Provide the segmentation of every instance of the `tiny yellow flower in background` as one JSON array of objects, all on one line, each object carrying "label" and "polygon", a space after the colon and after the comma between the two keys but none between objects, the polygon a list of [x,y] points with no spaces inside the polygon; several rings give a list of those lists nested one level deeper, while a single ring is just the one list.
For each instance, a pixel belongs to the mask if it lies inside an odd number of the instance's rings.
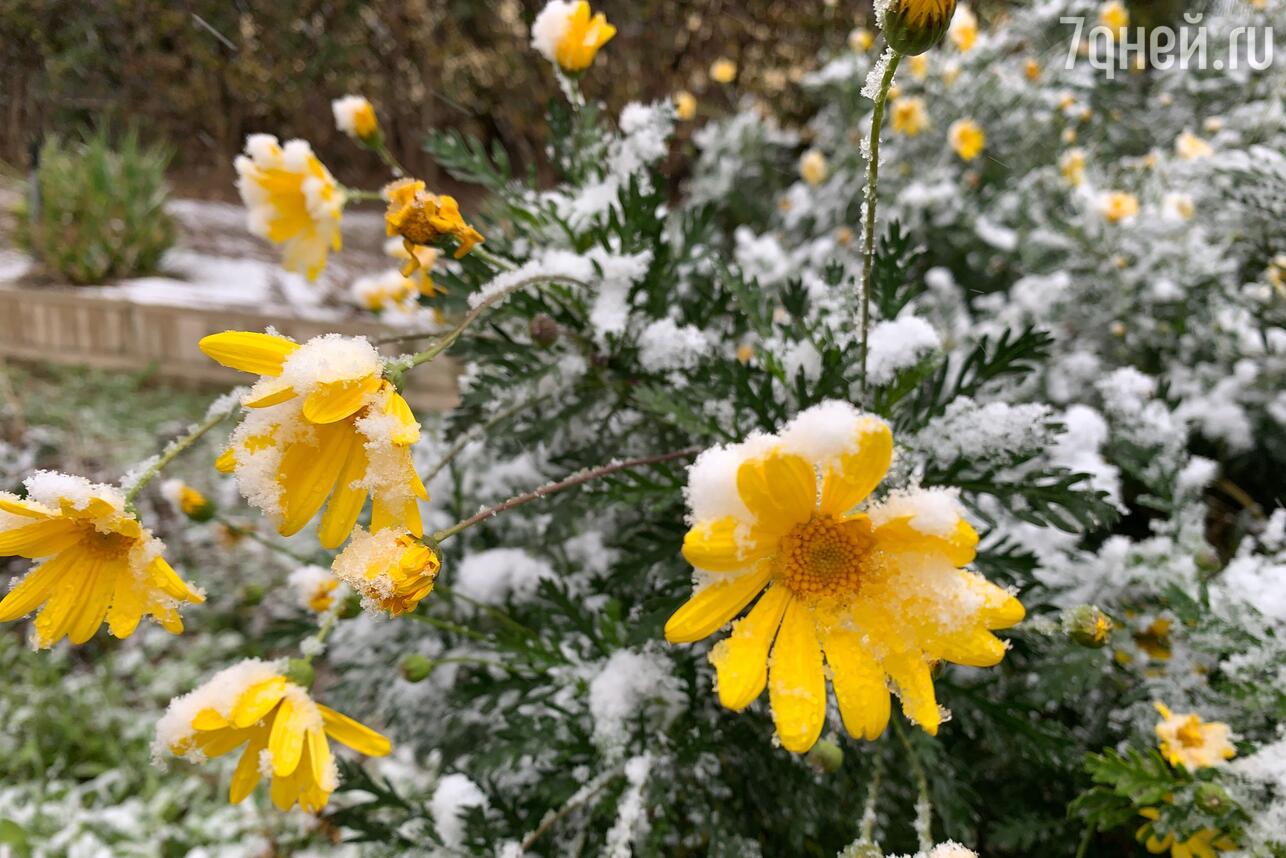
[{"label": "tiny yellow flower in background", "polygon": [[423,181],[412,179],[401,179],[385,187],[384,194],[389,203],[385,218],[387,235],[403,237],[409,258],[401,273],[406,277],[421,266],[414,248],[418,246],[430,246],[450,235],[459,243],[454,255],[458,260],[484,240],[483,236],[463,220],[457,201],[449,195],[436,195],[428,192]]},{"label": "tiny yellow flower in background", "polygon": [[1132,218],[1139,213],[1139,204],[1137,198],[1128,192],[1110,191],[1101,196],[1099,207],[1100,213],[1111,223],[1117,223]]},{"label": "tiny yellow flower in background", "polygon": [[1061,157],[1059,163],[1060,172],[1067,183],[1073,187],[1080,187],[1083,182],[1086,160],[1085,151],[1077,146],[1067,150]]},{"label": "tiny yellow flower in background", "polygon": [[305,811],[316,812],[324,808],[339,781],[328,737],[366,756],[385,756],[392,750],[388,739],[358,722],[313,701],[306,689],[286,678],[286,661],[266,662],[252,658],[222,670],[194,691],[173,700],[157,725],[154,751],[167,752],[199,763],[245,746],[231,781],[228,800],[236,805],[253,792],[262,777],[271,777],[270,796],[275,807],[284,812],[297,804]]},{"label": "tiny yellow flower in background", "polygon": [[1130,19],[1128,10],[1121,0],[1111,0],[1100,7],[1098,23],[1110,31],[1114,39],[1119,38],[1123,31],[1129,24]]},{"label": "tiny yellow flower in background", "polygon": [[1270,262],[1264,273],[1265,280],[1286,298],[1286,254],[1277,254]]},{"label": "tiny yellow flower in background", "polygon": [[1162,754],[1172,766],[1183,766],[1191,771],[1203,768],[1219,766],[1236,755],[1236,750],[1230,740],[1230,727],[1223,722],[1205,722],[1195,713],[1173,713],[1162,703],[1156,701],[1154,705],[1162,719],[1155,728]]},{"label": "tiny yellow flower in background", "polygon": [[1194,160],[1208,157],[1213,154],[1213,147],[1205,140],[1196,135],[1186,128],[1175,140],[1175,150],[1178,157],[1184,160]]},{"label": "tiny yellow flower in background", "polygon": [[378,121],[373,106],[365,97],[354,95],[349,95],[332,101],[332,109],[337,129],[342,132],[365,142],[374,140],[379,131]]},{"label": "tiny yellow flower in background", "polygon": [[390,312],[407,314],[414,313],[419,306],[416,297],[419,293],[416,282],[405,276],[397,269],[391,269],[377,275],[360,277],[351,286],[351,298],[354,304],[375,313]]},{"label": "tiny yellow flower in background", "polygon": [[76,476],[40,470],[25,480],[27,499],[0,491],[0,555],[41,560],[0,602],[0,622],[14,621],[40,608],[34,623],[34,640],[39,647],[49,648],[66,637],[75,645],[88,641],[105,620],[112,636],[124,639],[134,633],[143,615],[149,615],[173,635],[182,632],[183,625],[177,609],[180,602],[201,603],[205,597],[181,579],[162,556],[163,546],[125,507],[125,499],[120,490]]},{"label": "tiny yellow flower in background", "polygon": [[697,100],[691,92],[684,90],[675,94],[674,99],[674,104],[677,118],[683,121],[690,121],[696,116],[698,105]]},{"label": "tiny yellow flower in background", "polygon": [[311,280],[316,278],[325,266],[330,251],[339,251],[342,245],[340,226],[345,197],[336,180],[316,157],[305,140],[290,140],[282,147],[273,135],[255,134],[247,138],[245,153],[235,160],[240,195],[247,208],[248,228],[254,234],[284,247],[283,266],[288,271],[303,273]]},{"label": "tiny yellow flower in background", "polygon": [[683,556],[698,570],[695,595],[668,620],[664,631],[670,643],[696,642],[716,632],[758,598],[752,609],[710,653],[722,706],[743,710],[768,686],[772,716],[784,748],[803,754],[817,741],[826,720],[828,674],[848,733],[871,740],[883,734],[890,714],[889,687],[900,696],[905,715],[933,734],[941,721],[930,670],[938,659],[980,667],[996,665],[1007,649],[990,631],[1014,625],[1024,617],[1024,607],[1006,591],[961,568],[973,561],[978,536],[962,516],[954,494],[940,490],[897,492],[856,512],[884,477],[892,459],[893,441],[887,424],[842,402],[827,402],[803,412],[777,434],[705,451],[690,468],[688,489],[692,526],[684,539]]},{"label": "tiny yellow flower in background", "polygon": [[799,163],[799,171],[802,179],[811,186],[816,186],[824,182],[828,175],[828,165],[826,157],[819,149],[809,149],[802,154]]},{"label": "tiny yellow flower in background", "polygon": [[916,136],[928,126],[928,117],[923,98],[916,96],[900,97],[892,102],[892,131],[908,136]]},{"label": "tiny yellow flower in background", "polygon": [[396,526],[423,533],[418,502],[429,497],[412,464],[410,447],[420,438],[420,427],[405,400],[382,375],[383,366],[378,351],[364,338],[327,334],[300,344],[273,334],[229,331],[205,337],[199,344],[203,353],[227,367],[262,376],[241,402],[246,410],[217,466],[222,472],[235,473],[240,490],[247,501],[270,517],[283,537],[297,533],[325,506],[318,530],[319,542],[328,549],[340,546],[352,530],[369,496],[372,503],[371,528]]},{"label": "tiny yellow flower in background", "polygon": [[962,69],[960,63],[955,61],[950,61],[944,65],[941,76],[944,83],[948,87],[953,86],[960,74]]},{"label": "tiny yellow flower in background", "polygon": [[349,544],[333,561],[332,571],[363,597],[364,605],[384,611],[393,616],[414,611],[419,602],[431,592],[440,568],[440,559],[434,550],[404,530],[390,529],[370,533],[358,528]]},{"label": "tiny yellow flower in background", "polygon": [[926,54],[920,54],[912,57],[909,61],[909,67],[911,75],[915,80],[922,81],[926,79],[928,72],[928,58]]},{"label": "tiny yellow flower in background", "polygon": [[848,38],[848,44],[851,50],[855,52],[863,53],[869,50],[873,46],[875,35],[870,29],[863,27],[852,30]]},{"label": "tiny yellow flower in background", "polygon": [[1041,73],[1041,68],[1039,62],[1033,58],[1026,58],[1024,65],[1024,74],[1029,81],[1037,81]]},{"label": "tiny yellow flower in background", "polygon": [[723,84],[731,83],[736,77],[738,69],[736,63],[730,59],[726,58],[719,58],[711,65],[709,73],[711,78],[718,83]]},{"label": "tiny yellow flower in background", "polygon": [[567,73],[581,73],[592,64],[600,48],[613,38],[617,31],[615,27],[608,23],[603,13],[592,14],[587,0],[551,0],[533,21],[531,45],[551,62],[555,63]]},{"label": "tiny yellow flower in background", "polygon": [[413,245],[408,249],[406,242],[399,237],[390,237],[385,244],[385,253],[393,258],[402,262],[402,269],[408,268],[408,263],[414,260],[415,269],[408,274],[402,275],[409,278],[414,284],[417,292],[422,296],[432,298],[449,292],[446,288],[435,283],[430,274],[438,259],[439,251],[433,247]]},{"label": "tiny yellow flower in background", "polygon": [[877,3],[875,7],[878,21],[889,46],[903,55],[914,56],[922,54],[936,45],[945,34],[956,10],[956,0],[892,0],[888,4]]},{"label": "tiny yellow flower in background", "polygon": [[961,119],[953,123],[948,130],[948,139],[952,148],[961,159],[967,162],[976,158],[983,150],[985,146],[985,133],[972,119]]},{"label": "tiny yellow flower in background", "polygon": [[747,365],[754,355],[754,347],[749,343],[742,343],[737,348],[736,353],[736,357],[739,363]]},{"label": "tiny yellow flower in background", "polygon": [[337,590],[342,582],[331,574],[329,570],[315,565],[306,565],[296,569],[288,576],[288,582],[295,591],[298,603],[302,608],[317,613],[325,613],[335,604]]},{"label": "tiny yellow flower in background", "polygon": [[1190,220],[1196,214],[1195,202],[1190,194],[1176,192],[1166,193],[1163,199],[1163,206],[1166,212],[1181,220]]},{"label": "tiny yellow flower in background", "polygon": [[215,512],[215,506],[201,492],[178,479],[168,479],[161,483],[159,488],[162,496],[177,512],[196,522],[205,522],[210,520]]},{"label": "tiny yellow flower in background", "polygon": [[961,4],[948,30],[948,36],[952,42],[961,53],[967,53],[975,46],[978,36],[978,20],[968,5]]},{"label": "tiny yellow flower in background", "polygon": [[1216,853],[1235,850],[1237,846],[1231,839],[1209,828],[1202,829],[1188,839],[1180,841],[1172,833],[1159,838],[1153,831],[1151,822],[1160,819],[1160,812],[1155,808],[1142,808],[1138,813],[1149,821],[1139,828],[1136,833],[1136,839],[1144,844],[1148,851],[1153,854],[1159,854],[1169,851],[1172,858],[1215,858]]}]

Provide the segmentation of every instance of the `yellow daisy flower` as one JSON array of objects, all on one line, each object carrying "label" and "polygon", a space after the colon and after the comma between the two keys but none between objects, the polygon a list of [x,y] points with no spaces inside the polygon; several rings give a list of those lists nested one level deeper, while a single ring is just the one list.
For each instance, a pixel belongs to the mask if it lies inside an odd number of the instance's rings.
[{"label": "yellow daisy flower", "polygon": [[429,497],[413,466],[410,447],[419,439],[420,427],[405,400],[383,376],[380,355],[365,339],[329,334],[301,344],[274,334],[229,331],[204,337],[198,345],[205,354],[225,366],[262,376],[242,401],[246,413],[216,465],[222,473],[235,473],[244,498],[273,519],[281,536],[296,534],[325,506],[317,535],[323,547],[336,548],[345,541],[370,495],[372,530],[395,526],[423,534],[418,502]]},{"label": "yellow daisy flower", "polygon": [[979,31],[977,18],[967,5],[960,5],[948,30],[948,36],[961,53],[966,53],[971,50],[976,43]]},{"label": "yellow daisy flower", "polygon": [[924,100],[915,96],[896,98],[892,103],[892,128],[894,132],[908,136],[916,136],[928,126],[928,118]]},{"label": "yellow daisy flower", "polygon": [[404,530],[390,529],[370,533],[358,528],[351,541],[333,562],[332,571],[363,597],[365,603],[395,616],[415,610],[419,602],[432,591],[440,566],[440,559],[434,550]]},{"label": "yellow daisy flower", "polygon": [[298,804],[304,811],[317,812],[324,807],[339,781],[328,740],[328,736],[366,756],[385,756],[392,750],[387,738],[352,719],[312,700],[306,689],[290,681],[283,673],[286,663],[250,659],[218,672],[205,685],[172,701],[157,727],[156,748],[199,763],[245,746],[231,781],[229,800],[234,805],[247,798],[265,775],[271,779],[270,793],[273,804],[283,812]]},{"label": "yellow daisy flower", "polygon": [[416,247],[432,245],[448,235],[454,238],[459,245],[453,257],[460,259],[485,238],[479,232],[463,220],[457,201],[449,195],[436,195],[426,191],[425,182],[414,179],[401,179],[385,187],[384,194],[389,203],[386,215],[386,231],[389,236],[402,236],[409,258],[401,272],[407,277],[421,265],[416,252]]},{"label": "yellow daisy flower", "polygon": [[363,141],[372,140],[379,131],[378,121],[373,107],[365,97],[354,95],[349,95],[332,101],[332,109],[337,128],[342,132]]},{"label": "yellow daisy flower", "polygon": [[329,250],[339,251],[342,244],[340,226],[345,197],[337,182],[315,155],[305,140],[290,140],[282,147],[273,135],[255,134],[247,138],[245,153],[235,160],[240,195],[248,210],[248,227],[252,233],[284,247],[283,267],[290,271],[303,273],[312,281],[326,265]]},{"label": "yellow daisy flower", "polygon": [[1067,150],[1061,157],[1059,163],[1060,172],[1066,182],[1073,187],[1080,187],[1083,182],[1086,163],[1086,156],[1084,150],[1078,147],[1074,147]]},{"label": "yellow daisy flower", "polygon": [[0,622],[14,621],[40,608],[34,623],[35,644],[45,649],[68,637],[74,645],[88,641],[105,620],[113,637],[129,638],[145,613],[174,635],[184,630],[177,608],[180,602],[201,603],[205,597],[181,579],[161,555],[164,546],[127,510],[120,490],[75,476],[40,470],[26,480],[27,499],[0,491],[0,556],[17,556],[41,561],[0,602]]},{"label": "yellow daisy flower", "polygon": [[735,80],[738,69],[737,64],[732,60],[728,58],[719,58],[712,63],[709,74],[712,80],[721,84],[728,84]]},{"label": "yellow daisy flower", "polygon": [[617,31],[600,12],[591,16],[591,9],[587,0],[550,0],[534,21],[532,27],[532,46],[550,61],[569,73],[580,73],[592,64],[600,48],[613,38]]},{"label": "yellow daisy flower", "polygon": [[1148,851],[1153,854],[1160,854],[1169,851],[1173,858],[1216,858],[1217,853],[1235,850],[1238,846],[1230,839],[1209,828],[1203,829],[1184,841],[1179,841],[1172,833],[1160,838],[1153,832],[1151,822],[1160,818],[1160,812],[1154,808],[1143,808],[1138,812],[1149,821],[1140,827],[1136,833],[1136,839],[1144,843]]},{"label": "yellow daisy flower", "polygon": [[673,98],[677,118],[682,121],[689,121],[696,117],[698,106],[697,98],[690,92],[685,89],[676,93]]},{"label": "yellow daisy flower", "polygon": [[1099,209],[1104,218],[1114,224],[1132,218],[1139,213],[1139,204],[1137,199],[1133,194],[1117,191],[1111,191],[1103,195],[1100,201]]},{"label": "yellow daisy flower", "polygon": [[337,591],[342,583],[325,568],[314,565],[306,565],[296,569],[288,576],[288,582],[295,591],[300,607],[315,613],[325,613],[334,605]]},{"label": "yellow daisy flower", "polygon": [[178,479],[167,479],[160,484],[160,492],[167,502],[177,511],[186,517],[197,522],[207,522],[214,516],[215,506],[200,491]]},{"label": "yellow daisy flower", "polygon": [[877,6],[877,16],[889,46],[900,53],[910,56],[920,55],[937,44],[946,32],[956,10],[956,0],[894,0],[886,6]]},{"label": "yellow daisy flower", "polygon": [[863,53],[867,52],[873,46],[875,38],[875,34],[870,30],[864,27],[860,27],[850,32],[848,39],[849,48],[854,52]]},{"label": "yellow daisy flower", "polygon": [[1195,160],[1208,157],[1213,154],[1213,148],[1207,141],[1186,129],[1175,140],[1175,150],[1178,157],[1184,160]]},{"label": "yellow daisy flower", "polygon": [[1121,0],[1111,0],[1100,7],[1098,23],[1110,31],[1114,39],[1118,38],[1122,32],[1129,24],[1130,18],[1128,10]]},{"label": "yellow daisy flower", "polygon": [[887,473],[894,446],[888,425],[843,403],[828,401],[801,414],[776,436],[755,436],[741,444],[707,450],[692,466],[688,488],[693,524],[684,540],[683,555],[698,571],[695,595],[666,622],[667,640],[690,643],[715,633],[758,597],[757,603],[711,651],[720,703],[733,710],[745,709],[768,686],[771,711],[783,746],[795,753],[807,752],[817,740],[825,722],[827,666],[844,725],[851,735],[874,740],[884,731],[890,714],[889,683],[900,697],[905,715],[933,734],[942,721],[931,678],[932,663],[941,660],[980,667],[998,664],[1007,649],[990,631],[1014,625],[1024,617],[1024,607],[1006,591],[963,569],[974,557],[978,535],[962,517],[954,496],[941,490],[892,494],[883,502],[855,511]]},{"label": "yellow daisy flower", "polygon": [[1218,766],[1235,756],[1236,750],[1229,738],[1231,728],[1224,722],[1205,722],[1195,713],[1172,713],[1163,703],[1157,702],[1153,704],[1163,719],[1155,727],[1162,754],[1172,766],[1182,765],[1189,770]]},{"label": "yellow daisy flower", "polygon": [[984,149],[986,139],[984,130],[971,119],[961,119],[953,123],[948,130],[948,139],[952,148],[961,159],[968,162],[976,158]]},{"label": "yellow daisy flower", "polygon": [[809,149],[802,154],[799,163],[799,171],[802,179],[810,186],[817,186],[824,182],[828,174],[828,164],[825,155],[817,149]]}]

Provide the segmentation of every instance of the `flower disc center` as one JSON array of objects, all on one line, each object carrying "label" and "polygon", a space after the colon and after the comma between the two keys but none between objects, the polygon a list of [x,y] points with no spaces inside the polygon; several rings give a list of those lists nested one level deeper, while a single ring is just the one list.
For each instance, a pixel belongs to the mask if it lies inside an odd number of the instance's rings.
[{"label": "flower disc center", "polygon": [[872,545],[869,523],[862,519],[841,522],[828,515],[815,515],[807,521],[798,525],[783,537],[776,560],[776,576],[796,595],[807,599],[852,597],[860,588],[864,561]]}]

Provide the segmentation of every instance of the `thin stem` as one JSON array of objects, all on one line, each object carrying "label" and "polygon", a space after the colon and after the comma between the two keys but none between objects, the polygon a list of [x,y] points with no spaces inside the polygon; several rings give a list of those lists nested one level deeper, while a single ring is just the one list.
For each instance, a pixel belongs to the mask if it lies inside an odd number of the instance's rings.
[{"label": "thin stem", "polygon": [[880,134],[887,96],[902,55],[896,51],[892,51],[876,97],[871,123],[864,234],[864,251],[862,287],[860,358],[862,371],[861,382],[862,392],[867,390],[868,341],[870,322],[871,273],[873,268],[879,161]]},{"label": "thin stem", "polygon": [[343,187],[344,196],[350,201],[383,201],[383,196],[382,191],[371,191],[347,187]]},{"label": "thin stem", "polygon": [[1089,824],[1086,828],[1078,845],[1078,848],[1075,854],[1075,858],[1084,858],[1088,853],[1088,849],[1091,843],[1096,830],[1095,826]]},{"label": "thin stem", "polygon": [[125,501],[127,508],[132,508],[134,500],[145,486],[176,458],[189,448],[207,432],[227,418],[236,409],[229,409],[208,417],[202,422],[193,426],[186,434],[170,443],[163,452],[138,478],[126,492]]},{"label": "thin stem", "polygon": [[542,401],[542,397],[535,397],[529,400],[520,401],[501,411],[480,425],[475,426],[460,434],[456,441],[437,463],[424,475],[423,482],[427,484],[452,462],[455,457],[479,434],[484,434],[494,427],[538,402]]},{"label": "thin stem", "polygon": [[323,651],[325,641],[336,625],[338,606],[334,606],[323,615],[322,621],[317,633],[314,637],[315,646],[304,649],[301,653],[301,659],[309,664],[315,656]]},{"label": "thin stem", "polygon": [[311,564],[313,560],[300,554],[261,535],[255,529],[243,527],[220,515],[216,514],[213,519],[221,524],[231,533],[235,536],[246,537],[268,548],[301,564]]},{"label": "thin stem", "polygon": [[396,179],[400,179],[408,175],[407,171],[405,170],[388,148],[381,132],[372,143],[368,144],[369,147],[390,170]]},{"label": "thin stem", "polygon": [[473,247],[470,251],[470,255],[475,256],[489,263],[495,268],[506,271],[515,271],[517,267],[513,262],[498,256],[487,249],[481,243]]},{"label": "thin stem", "polygon": [[917,834],[920,851],[928,852],[933,845],[931,830],[932,822],[932,806],[927,779],[920,756],[911,743],[899,719],[895,718],[893,724],[896,732],[907,754],[917,786],[918,796],[916,808],[915,829]]},{"label": "thin stem", "polygon": [[571,796],[557,811],[546,814],[537,828],[524,838],[521,844],[522,851],[528,851],[543,834],[551,828],[560,820],[576,809],[582,806],[609,783],[623,773],[623,767],[619,765],[602,773],[592,782],[583,787]]},{"label": "thin stem", "polygon": [[440,630],[449,632],[480,641],[489,641],[488,637],[469,628],[424,614],[416,612],[412,612],[403,615],[413,620],[431,626]]},{"label": "thin stem", "polygon": [[582,470],[558,482],[547,484],[524,494],[516,496],[494,506],[483,509],[474,515],[432,535],[434,541],[440,543],[468,528],[508,510],[566,489],[578,486],[603,476],[630,468],[650,465],[693,456],[701,450],[698,446],[668,453],[622,461],[594,468]]},{"label": "thin stem", "polygon": [[870,784],[863,811],[860,824],[860,834],[859,843],[874,845],[874,828],[877,818],[877,802],[883,774],[884,761],[882,755],[877,754],[874,761]]}]

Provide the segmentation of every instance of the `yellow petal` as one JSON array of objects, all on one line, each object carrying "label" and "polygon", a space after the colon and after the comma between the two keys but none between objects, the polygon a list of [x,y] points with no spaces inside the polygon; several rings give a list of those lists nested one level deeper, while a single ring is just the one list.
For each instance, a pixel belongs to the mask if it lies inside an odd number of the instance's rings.
[{"label": "yellow petal", "polygon": [[72,551],[71,567],[54,586],[52,595],[36,618],[34,625],[38,642],[43,647],[51,646],[65,637],[74,618],[75,608],[79,603],[82,591],[82,585],[86,575],[97,566],[98,561],[80,551]]},{"label": "yellow petal", "polygon": [[327,504],[318,532],[320,544],[327,549],[333,549],[341,545],[351,532],[367,499],[366,488],[353,487],[353,483],[365,477],[368,461],[363,441],[354,433],[349,438],[349,447],[334,490]]},{"label": "yellow petal", "polygon": [[976,667],[990,667],[999,663],[1004,657],[1006,650],[1005,643],[984,629],[969,629],[946,637],[939,641],[933,654],[942,659],[958,664]]},{"label": "yellow petal", "polygon": [[208,758],[218,757],[242,745],[258,731],[230,729],[221,729],[207,732],[198,733],[195,738],[195,746]]},{"label": "yellow petal", "polygon": [[234,447],[228,447],[218,456],[215,462],[215,467],[218,472],[225,474],[230,474],[235,470],[236,464],[236,456]]},{"label": "yellow petal", "polygon": [[231,715],[231,723],[238,728],[248,728],[263,719],[284,696],[287,682],[283,677],[277,676],[252,686],[242,693],[233,708]]},{"label": "yellow petal", "polygon": [[356,430],[348,423],[335,423],[315,426],[319,444],[312,446],[297,442],[287,446],[279,465],[277,479],[283,488],[281,497],[282,517],[278,530],[281,535],[290,536],[302,529],[320,509],[331,492],[347,459],[348,447]]},{"label": "yellow petal", "polygon": [[978,534],[970,524],[962,518],[958,520],[952,533],[946,537],[922,533],[911,526],[910,522],[913,516],[907,515],[888,520],[875,529],[874,535],[880,547],[889,552],[914,552],[945,555],[956,567],[963,567],[974,560],[979,539]]},{"label": "yellow petal", "polygon": [[709,572],[729,572],[745,569],[772,552],[776,542],[769,537],[758,535],[740,523],[735,517],[728,516],[711,522],[701,522],[691,528],[685,536],[682,551],[684,558],[695,567]]},{"label": "yellow petal", "polygon": [[321,384],[306,397],[303,407],[303,417],[316,424],[328,424],[342,420],[356,413],[368,400],[371,394],[378,388],[380,381],[378,376],[372,375],[364,378],[338,381]]},{"label": "yellow petal", "polygon": [[199,343],[200,350],[219,363],[233,369],[264,376],[279,376],[285,359],[299,348],[298,344],[279,336],[253,332],[226,331],[204,337]]},{"label": "yellow petal", "polygon": [[372,502],[371,533],[393,527],[402,527],[416,537],[423,536],[423,527],[418,504],[414,498],[392,504],[379,496],[375,496]]},{"label": "yellow petal", "polygon": [[230,725],[227,719],[214,708],[207,708],[200,711],[194,717],[192,723],[193,729],[200,731],[218,730],[226,728]]},{"label": "yellow petal", "polygon": [[0,531],[0,556],[18,556],[28,558],[49,557],[63,551],[78,542],[82,535],[82,524],[63,518],[51,518],[5,531]]},{"label": "yellow petal", "polygon": [[307,752],[310,770],[318,787],[321,787],[323,792],[328,793],[336,786],[331,780],[331,754],[324,729],[308,730],[307,745]]},{"label": "yellow petal", "polygon": [[111,635],[119,639],[128,638],[137,628],[145,607],[145,595],[139,582],[130,574],[118,575],[111,605],[106,618]]},{"label": "yellow petal", "polygon": [[0,511],[17,516],[33,518],[47,518],[58,513],[38,503],[20,498],[8,492],[0,492]]},{"label": "yellow petal", "polygon": [[393,435],[391,440],[395,445],[406,446],[416,443],[420,436],[420,426],[416,420],[406,400],[393,389],[389,394],[385,408],[385,413],[395,417],[400,427]]},{"label": "yellow petal", "polygon": [[147,570],[156,586],[172,598],[197,604],[204,602],[204,598],[181,579],[167,561],[161,556],[157,556],[149,563]]},{"label": "yellow petal", "polygon": [[243,753],[232,777],[229,794],[229,803],[238,804],[253,792],[261,777],[259,758],[268,741],[268,730],[262,729],[255,732]]},{"label": "yellow petal", "polygon": [[705,638],[726,624],[748,604],[766,586],[771,575],[771,563],[761,562],[754,570],[732,577],[711,582],[696,593],[670,617],[665,626],[665,638],[672,643],[687,643]]},{"label": "yellow petal", "polygon": [[12,590],[0,602],[0,622],[12,621],[28,614],[49,598],[59,584],[62,577],[70,571],[76,556],[76,552],[64,552],[37,566]]},{"label": "yellow petal", "polygon": [[354,750],[367,756],[383,756],[391,753],[391,744],[386,737],[353,719],[323,705],[316,704],[322,716],[325,732],[339,742]]},{"label": "yellow petal", "polygon": [[766,683],[768,653],[791,597],[788,589],[778,584],[771,587],[746,616],[734,625],[731,635],[712,649],[709,659],[716,669],[718,680],[717,689],[721,704],[730,709],[741,710],[750,704],[762,691]]},{"label": "yellow petal", "polygon": [[271,782],[270,797],[275,807],[282,812],[288,811],[295,803],[304,787],[303,780],[298,770],[289,775],[283,776],[274,774]]},{"label": "yellow petal", "polygon": [[108,610],[118,574],[129,575],[125,560],[101,560],[85,570],[83,582],[80,588],[80,603],[73,611],[73,615],[69,622],[68,634],[72,643],[78,645],[88,641],[100,627]]},{"label": "yellow petal", "polygon": [[299,764],[303,748],[306,724],[306,713],[289,695],[281,699],[280,706],[273,721],[268,747],[271,753],[273,773],[279,777],[283,777],[295,771]]},{"label": "yellow petal", "polygon": [[850,735],[871,740],[877,739],[885,731],[890,714],[890,697],[884,672],[878,663],[861,644],[861,636],[852,630],[835,628],[824,635],[822,642],[827,663],[831,671],[832,682],[843,722]]},{"label": "yellow petal", "polygon": [[737,478],[738,492],[743,502],[756,519],[759,528],[770,533],[784,533],[796,524],[806,521],[815,512],[817,497],[817,479],[813,467],[801,457],[793,454],[773,453],[765,457],[744,462],[738,469]]},{"label": "yellow petal", "polygon": [[900,698],[904,714],[927,731],[931,735],[936,735],[941,718],[937,703],[929,666],[922,657],[914,653],[896,653],[885,656],[882,661],[884,670],[892,681]]},{"label": "yellow petal", "polygon": [[825,723],[826,705],[826,689],[821,652],[811,611],[802,600],[792,599],[785,612],[771,655],[769,692],[773,719],[783,746],[793,753],[805,753],[815,744]]},{"label": "yellow petal", "polygon": [[830,465],[824,474],[820,509],[823,514],[841,515],[849,511],[866,498],[887,473],[892,458],[893,442],[890,428],[882,422],[871,419],[864,422],[858,432],[858,448],[855,452],[842,455],[837,463]]},{"label": "yellow petal", "polygon": [[960,581],[984,601],[979,616],[988,629],[1001,629],[1011,627],[1022,621],[1025,616],[1025,610],[1021,602],[1006,590],[993,584],[980,576],[966,571],[959,571]]},{"label": "yellow petal", "polygon": [[273,406],[288,401],[296,396],[293,386],[286,385],[272,389],[253,398],[243,400],[242,405],[249,408],[263,408]]}]

